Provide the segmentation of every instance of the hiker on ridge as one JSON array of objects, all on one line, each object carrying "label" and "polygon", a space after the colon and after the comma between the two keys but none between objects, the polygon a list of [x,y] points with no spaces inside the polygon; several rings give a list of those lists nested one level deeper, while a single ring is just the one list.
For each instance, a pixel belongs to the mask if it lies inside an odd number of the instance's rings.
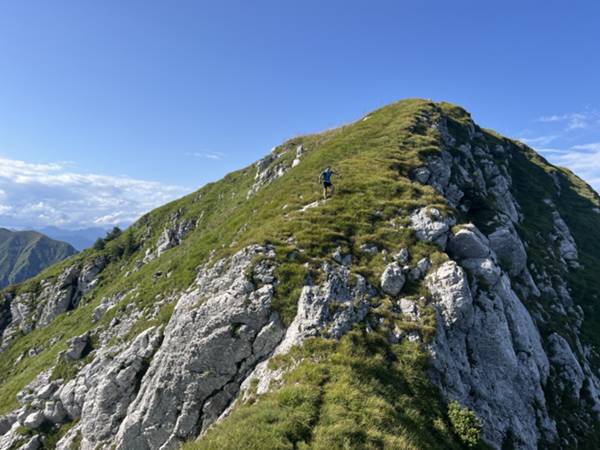
[{"label": "hiker on ridge", "polygon": [[324,200],[327,200],[328,196],[332,196],[334,193],[334,187],[331,181],[331,178],[334,173],[330,167],[328,166],[321,172],[319,178],[319,182],[322,182],[323,186],[323,194]]}]

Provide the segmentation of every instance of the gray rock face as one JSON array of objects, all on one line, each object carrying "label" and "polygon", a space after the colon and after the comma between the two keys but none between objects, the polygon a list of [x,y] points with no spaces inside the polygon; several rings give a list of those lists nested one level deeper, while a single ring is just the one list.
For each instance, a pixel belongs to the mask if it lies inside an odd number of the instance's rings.
[{"label": "gray rock face", "polygon": [[500,261],[508,265],[509,272],[511,276],[519,275],[526,267],[527,259],[527,255],[522,242],[516,233],[513,226],[496,229],[489,237],[490,245],[498,257]]},{"label": "gray rock face", "polygon": [[425,167],[419,167],[421,168],[417,168],[414,172],[414,175],[415,179],[421,183],[426,184],[429,179],[431,175],[431,174],[430,170]]},{"label": "gray rock face", "polygon": [[26,417],[23,423],[24,426],[30,429],[36,429],[40,427],[43,423],[45,419],[44,415],[41,411],[37,411],[32,413]]},{"label": "gray rock face", "polygon": [[184,211],[180,209],[171,214],[168,222],[156,243],[155,248],[148,248],[142,262],[147,263],[157,258],[166,251],[179,245],[180,245],[183,240],[195,227],[195,223],[188,219],[184,219],[183,215]]},{"label": "gray rock face", "polygon": [[418,261],[416,266],[409,271],[408,278],[412,281],[416,281],[420,279],[426,275],[430,268],[431,264],[428,258],[423,258]]},{"label": "gray rock face", "polygon": [[490,255],[489,242],[487,238],[472,224],[467,224],[457,232],[450,237],[448,248],[448,252],[454,257],[461,259],[482,259],[486,258]]},{"label": "gray rock face", "polygon": [[453,261],[448,261],[440,266],[436,271],[428,276],[425,281],[428,288],[439,308],[439,311],[444,320],[444,324],[448,327],[455,325],[465,330],[471,329],[473,322],[473,302],[469,286],[464,272],[460,266]]},{"label": "gray rock face", "polygon": [[36,436],[31,437],[23,446],[21,446],[19,450],[37,450],[42,447],[42,443],[40,437],[36,435]]},{"label": "gray rock face", "polygon": [[508,216],[513,223],[517,223],[519,220],[519,215],[516,202],[510,190],[510,182],[507,176],[499,174],[491,179],[489,191],[495,197],[496,203],[496,207],[503,213]]},{"label": "gray rock face", "polygon": [[98,350],[93,361],[84,367],[75,378],[64,385],[53,395],[54,401],[47,402],[44,412],[46,418],[53,417],[52,422],[57,423],[73,420],[80,420],[58,444],[56,448],[67,450],[75,434],[81,434],[81,449],[103,448],[113,438],[118,426],[127,412],[128,407],[135,397],[139,388],[139,383],[147,367],[147,363],[161,343],[161,329],[151,328],[138,335],[131,343],[113,347],[105,347]]},{"label": "gray rock face", "polygon": [[77,281],[80,274],[80,269],[76,266],[72,266],[60,275],[56,284],[52,288],[53,291],[41,312],[38,322],[39,326],[45,326],[58,315],[66,311],[73,305],[77,288]]},{"label": "gray rock face", "polygon": [[408,317],[412,320],[417,321],[420,315],[418,309],[417,304],[414,300],[405,298],[401,298],[399,304],[401,310],[403,315]]},{"label": "gray rock face", "polygon": [[472,196],[465,196],[465,192],[469,192],[480,199],[492,196],[498,213],[508,222],[517,223],[520,218],[518,205],[513,196],[510,189],[512,181],[505,165],[496,163],[494,159],[500,156],[505,160],[511,159],[511,155],[503,147],[498,145],[491,150],[484,142],[473,140],[477,133],[473,133],[470,141],[457,146],[454,138],[450,138],[444,120],[440,119],[435,125],[440,134],[440,139],[443,149],[440,156],[429,157],[426,168],[432,173],[425,182],[430,185],[442,195],[449,205],[467,212],[472,206]]},{"label": "gray rock face", "polygon": [[[309,336],[323,335],[329,337],[339,338],[350,329],[352,324],[363,319],[369,308],[368,300],[375,292],[360,275],[354,275],[356,284],[352,287],[350,271],[346,267],[336,268],[325,265],[324,270],[327,280],[321,285],[304,287],[298,303],[298,311],[295,318],[277,349],[277,353],[284,353],[294,346],[299,345]],[[331,313],[330,308],[335,303],[335,311]]]},{"label": "gray rock face", "polygon": [[552,441],[556,436],[555,423],[549,418],[545,403],[543,387],[549,372],[549,363],[543,350],[540,337],[531,317],[511,288],[509,279],[505,274],[492,290],[472,293],[464,273],[455,262],[446,262],[434,273],[426,278],[426,283],[438,308],[439,319],[437,333],[431,348],[433,358],[432,380],[439,386],[446,397],[455,399],[475,410],[483,422],[486,441],[499,449],[509,430],[516,436],[516,449],[536,449],[538,440],[543,437]]},{"label": "gray rock face", "polygon": [[96,323],[100,320],[103,315],[109,310],[113,308],[121,299],[123,295],[114,295],[116,296],[102,298],[100,305],[97,306],[92,313],[92,322]]},{"label": "gray rock face", "polygon": [[502,271],[495,261],[489,258],[467,259],[461,262],[462,267],[477,278],[476,279],[484,282],[485,286],[494,286],[501,279]]},{"label": "gray rock face", "polygon": [[434,243],[444,249],[445,249],[450,228],[454,223],[454,219],[447,217],[443,217],[439,210],[435,208],[420,208],[412,213],[409,218],[410,220],[410,227],[414,230],[416,235],[419,239]]},{"label": "gray rock face", "polygon": [[[351,329],[352,325],[363,320],[369,311],[371,298],[377,294],[361,275],[351,275],[347,267],[341,266],[331,266],[325,262],[323,269],[325,276],[325,281],[319,285],[308,285],[304,287],[298,301],[298,308],[296,316],[286,331],[285,335],[272,355],[286,354],[292,347],[301,345],[306,338],[313,336],[321,336],[338,338]],[[251,375],[245,380],[242,386],[242,391],[247,391],[256,382],[256,392],[260,394],[264,393],[268,390],[271,383],[280,379],[283,374],[282,370],[270,370],[267,360],[258,365]]]},{"label": "gray rock face", "polygon": [[[82,436],[82,449],[95,448],[101,442],[113,437],[118,426],[127,413],[127,408],[136,396],[139,383],[147,368],[148,360],[154,353],[160,343],[161,336],[160,331],[154,328],[150,328],[138,336],[131,345],[113,359],[107,354],[99,355],[91,365],[86,373],[87,379],[82,380],[87,390],[81,408],[80,428]],[[77,379],[76,384],[81,385]]]},{"label": "gray rock face", "polygon": [[99,256],[92,261],[85,264],[79,276],[78,281],[78,289],[81,296],[85,295],[87,293],[94,288],[98,281],[98,275],[100,274],[107,264],[107,259],[103,256]]},{"label": "gray rock face", "polygon": [[96,286],[99,275],[106,265],[106,261],[102,256],[86,264],[82,267],[77,264],[66,268],[54,281],[46,280],[41,282],[41,292],[34,294],[27,292],[5,301],[4,305],[0,304],[0,330],[3,321],[4,327],[0,351],[6,349],[17,335],[28,334],[34,329],[46,326],[57,316],[71,309],[78,307],[80,301],[83,296]]},{"label": "gray rock face", "polygon": [[58,400],[54,400],[45,403],[45,406],[43,412],[44,419],[49,422],[55,424],[60,424],[66,422],[67,417],[67,413],[62,403]]},{"label": "gray rock face", "polygon": [[401,265],[403,265],[407,263],[410,257],[410,256],[409,252],[407,248],[401,248],[398,253],[394,255],[394,259]]},{"label": "gray rock face", "polygon": [[343,254],[342,251],[341,247],[338,247],[333,254],[332,257],[335,262],[344,266],[348,266],[351,264],[352,260],[352,255],[350,254]]},{"label": "gray rock face", "polygon": [[451,173],[451,169],[452,157],[446,152],[440,157],[433,157],[428,160],[427,169],[429,172],[429,176],[427,180],[428,184],[431,184],[434,188],[440,192],[445,192],[449,184]]},{"label": "gray rock face", "polygon": [[[276,179],[284,175],[291,167],[277,161],[286,152],[278,153],[274,153],[272,152],[256,163],[256,169],[255,182],[247,194],[247,199],[257,192],[264,186],[270,183]],[[302,154],[303,148],[299,157],[297,148],[296,158],[297,162],[295,165],[300,164],[300,157]]]},{"label": "gray rock face", "polygon": [[577,246],[576,245],[573,237],[568,227],[560,215],[557,211],[553,211],[553,215],[555,231],[553,238],[557,241],[558,245],[559,254],[568,265],[572,267],[579,267]]},{"label": "gray rock face", "polygon": [[84,333],[83,335],[72,338],[68,343],[68,347],[64,355],[66,360],[74,361],[81,358],[84,351],[89,342],[89,333]]},{"label": "gray rock face", "polygon": [[303,157],[304,151],[304,147],[301,145],[299,145],[296,149],[296,156],[292,163],[292,168],[298,166],[300,163],[302,155]]},{"label": "gray rock face", "polygon": [[16,414],[6,414],[8,415],[0,416],[0,436],[5,434],[6,433],[10,430],[17,420]]},{"label": "gray rock face", "polygon": [[184,441],[194,437],[222,412],[217,406],[224,408],[232,401],[241,383],[258,362],[265,358],[273,351],[285,332],[270,308],[273,295],[273,285],[254,286],[244,275],[256,255],[264,255],[263,265],[272,266],[274,251],[256,246],[245,249],[234,256],[228,267],[224,261],[200,272],[196,288],[181,298],[165,331],[164,340],[142,381],[140,391],[119,428],[115,443],[118,449],[141,449],[176,448]]},{"label": "gray rock face", "polygon": [[400,266],[396,263],[390,263],[386,268],[381,276],[381,287],[384,293],[393,297],[397,296],[401,291],[405,283],[406,279],[404,275]]},{"label": "gray rock face", "polygon": [[550,349],[549,357],[558,374],[559,382],[558,388],[562,391],[566,391],[574,399],[579,400],[585,377],[584,372],[579,362],[565,339],[557,333],[553,333],[548,337],[548,342]]}]

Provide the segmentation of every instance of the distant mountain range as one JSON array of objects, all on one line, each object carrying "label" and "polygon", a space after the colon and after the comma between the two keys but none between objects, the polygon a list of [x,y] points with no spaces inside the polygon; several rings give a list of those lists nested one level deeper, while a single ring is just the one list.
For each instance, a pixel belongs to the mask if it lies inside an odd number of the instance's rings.
[{"label": "distant mountain range", "polygon": [[12,231],[0,227],[0,288],[20,282],[39,273],[43,269],[76,253],[76,249],[68,243],[55,240],[35,231]]},{"label": "distant mountain range", "polygon": [[107,233],[107,229],[99,227],[91,227],[82,229],[72,230],[63,229],[52,226],[48,226],[38,230],[42,233],[53,239],[66,242],[72,245],[76,250],[81,251],[92,246],[95,241],[100,237],[104,237]]}]

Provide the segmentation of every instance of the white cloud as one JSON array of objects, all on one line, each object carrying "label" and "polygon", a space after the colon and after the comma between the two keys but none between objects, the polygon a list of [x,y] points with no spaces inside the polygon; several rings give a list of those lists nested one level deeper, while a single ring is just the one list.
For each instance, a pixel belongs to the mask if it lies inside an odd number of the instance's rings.
[{"label": "white cloud", "polygon": [[222,160],[225,155],[225,154],[221,152],[212,151],[209,151],[205,152],[190,152],[186,153],[186,156],[190,156],[199,158],[215,160]]},{"label": "white cloud", "polygon": [[568,150],[558,151],[554,154],[549,154],[548,157],[552,163],[562,166],[567,167],[575,172],[593,186],[596,191],[600,193],[600,142],[594,142],[592,143],[576,145]]},{"label": "white cloud", "polygon": [[536,121],[544,123],[566,123],[566,131],[569,131],[581,129],[588,129],[588,128],[600,125],[600,112],[593,110],[588,110],[590,111],[570,113],[559,115],[552,115],[539,117]]},{"label": "white cloud", "polygon": [[538,118],[537,120],[540,122],[558,122],[564,120],[565,116],[552,115],[550,116],[543,116]]},{"label": "white cloud", "polygon": [[535,146],[539,145],[544,146],[555,140],[558,136],[554,135],[548,135],[546,136],[541,136],[533,138],[527,138],[523,137],[517,139],[519,140],[527,145],[531,146]]},{"label": "white cloud", "polygon": [[560,154],[567,153],[567,151],[566,150],[551,148],[538,148],[537,151],[546,154]]},{"label": "white cloud", "polygon": [[185,194],[187,190],[182,187],[126,177],[78,173],[73,171],[68,164],[55,163],[38,164],[4,158],[0,158],[0,226],[8,226],[18,228],[37,228],[49,225],[71,228],[99,225],[122,224],[130,223],[149,210]]},{"label": "white cloud", "polygon": [[593,142],[595,143],[591,143],[578,145],[573,146],[573,149],[578,150],[585,150],[595,152],[600,152],[600,142]]}]

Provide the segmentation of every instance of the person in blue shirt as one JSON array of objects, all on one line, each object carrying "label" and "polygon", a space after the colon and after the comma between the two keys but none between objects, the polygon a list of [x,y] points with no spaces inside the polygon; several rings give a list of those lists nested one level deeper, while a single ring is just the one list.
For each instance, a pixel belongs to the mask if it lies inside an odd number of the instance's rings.
[{"label": "person in blue shirt", "polygon": [[319,180],[323,185],[323,196],[325,201],[330,195],[331,197],[334,193],[334,187],[332,183],[331,178],[334,173],[330,167],[328,166],[320,173]]}]

